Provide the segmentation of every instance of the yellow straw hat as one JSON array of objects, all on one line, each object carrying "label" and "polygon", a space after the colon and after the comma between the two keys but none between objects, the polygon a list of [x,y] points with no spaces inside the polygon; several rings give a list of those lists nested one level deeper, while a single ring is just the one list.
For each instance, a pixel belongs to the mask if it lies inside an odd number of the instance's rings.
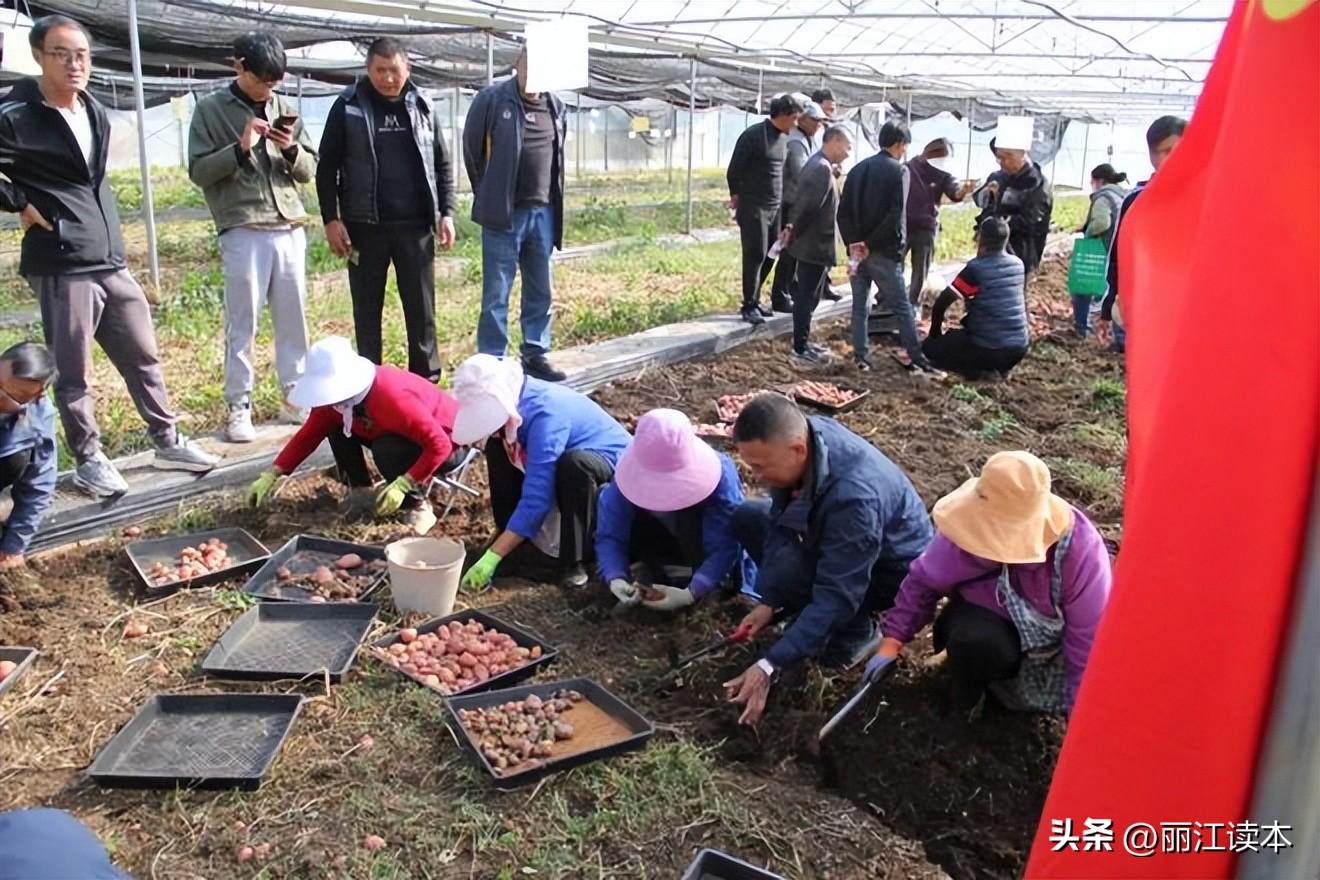
[{"label": "yellow straw hat", "polygon": [[975,556],[1004,564],[1040,563],[1045,561],[1047,552],[1072,525],[1073,513],[1069,503],[1050,493],[1051,476],[1045,463],[1026,451],[1006,451],[990,456],[978,478],[971,479],[936,503],[932,515],[936,529],[961,549]]}]

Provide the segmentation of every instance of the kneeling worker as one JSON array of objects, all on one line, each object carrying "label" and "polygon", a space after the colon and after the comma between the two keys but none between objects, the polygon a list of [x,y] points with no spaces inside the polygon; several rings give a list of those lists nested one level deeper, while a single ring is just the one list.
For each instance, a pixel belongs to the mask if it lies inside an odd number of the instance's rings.
[{"label": "kneeling worker", "polygon": [[55,377],[56,371],[53,355],[45,346],[32,342],[21,342],[0,353],[0,489],[9,487],[13,504],[9,515],[0,528],[0,571],[24,566],[26,550],[53,499],[57,477],[57,458],[54,408],[45,391]]},{"label": "kneeling worker", "polygon": [[755,724],[764,710],[772,678],[781,669],[813,656],[828,666],[848,667],[871,655],[881,636],[870,614],[889,607],[911,563],[928,545],[932,532],[925,506],[905,473],[874,446],[829,417],[806,417],[788,397],[763,393],[742,409],[733,429],[739,454],[755,478],[771,487],[771,498],[746,501],[734,514],[734,533],[758,566],[757,586],[762,602],[745,617],[740,627],[754,635],[769,624],[779,608],[798,615],[765,656],[724,686],[730,701],[746,705],[739,723]]},{"label": "kneeling worker", "polygon": [[[1022,261],[1006,250],[1009,239],[1009,226],[1002,218],[990,217],[982,221],[978,231],[978,256],[969,261],[933,304],[930,331],[922,347],[927,358],[937,367],[975,379],[990,374],[1005,375],[1027,354],[1029,339],[1024,293],[1025,274]],[[964,299],[966,311],[961,329],[943,331],[944,312],[960,296]]]},{"label": "kneeling worker", "polygon": [[266,503],[281,478],[291,473],[328,438],[341,478],[350,488],[349,506],[365,506],[373,483],[363,452],[368,448],[385,484],[375,495],[374,510],[383,517],[403,510],[406,522],[418,534],[427,534],[437,521],[427,495],[433,476],[452,464],[454,446],[451,436],[457,409],[456,399],[424,378],[389,365],[379,366],[356,354],[346,338],[334,336],[319,341],[309,349],[305,373],[294,386],[289,399],[295,406],[312,408],[308,419],[277,456],[271,469],[262,474],[251,486],[248,499],[255,508]]},{"label": "kneeling worker", "polygon": [[493,516],[500,535],[463,577],[464,588],[480,588],[489,584],[500,562],[528,539],[559,560],[561,581],[565,587],[581,588],[589,581],[583,564],[589,557],[596,518],[596,502],[600,488],[612,480],[616,463],[631,439],[626,429],[590,398],[568,387],[527,376],[515,361],[478,353],[463,363],[455,373],[453,386],[459,403],[454,432],[455,440],[468,446],[484,441]]},{"label": "kneeling worker", "polygon": [[[717,589],[742,560],[744,579],[754,572],[732,533],[732,516],[744,498],[737,467],[729,456],[718,453],[696,435],[686,414],[670,409],[655,409],[639,418],[633,441],[620,457],[614,480],[600,492],[595,544],[602,575],[613,594],[625,605],[638,604],[657,611],[673,611],[690,605]],[[685,566],[693,571],[688,587],[654,585],[648,599],[630,578],[630,563],[642,562],[656,575],[667,565]]]},{"label": "kneeling worker", "polygon": [[[937,533],[927,550],[915,561],[883,623],[884,638],[875,657],[867,664],[867,676],[876,676],[933,617],[935,650],[946,650],[953,677],[955,709],[977,715],[987,690],[1011,709],[1054,712],[1071,710],[1111,586],[1111,563],[1101,535],[1084,514],[1050,491],[1051,476],[1045,464],[1030,453],[1015,451],[993,454],[980,474],[937,502],[932,513]],[[936,604],[947,596],[951,601],[935,619]]]}]

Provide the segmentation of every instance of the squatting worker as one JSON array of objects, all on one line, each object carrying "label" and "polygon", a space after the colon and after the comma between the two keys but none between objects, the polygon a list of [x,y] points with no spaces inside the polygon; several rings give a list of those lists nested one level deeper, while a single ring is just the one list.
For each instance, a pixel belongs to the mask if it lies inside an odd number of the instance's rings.
[{"label": "squatting worker", "polygon": [[[930,331],[923,343],[923,352],[938,369],[953,371],[971,379],[1004,377],[1027,354],[1029,343],[1028,321],[1024,296],[1025,274],[1021,259],[1007,252],[1009,226],[1003,219],[991,217],[982,222],[978,236],[978,255],[968,262],[933,304]],[[961,296],[966,309],[961,328],[945,331],[943,327],[946,309]]]},{"label": "squatting worker", "polygon": [[914,317],[904,286],[902,264],[906,238],[906,208],[910,182],[907,168],[902,162],[911,139],[907,125],[887,121],[879,132],[880,151],[856,165],[845,179],[838,214],[839,231],[849,250],[850,264],[855,264],[852,280],[853,295],[852,328],[855,366],[862,372],[872,369],[869,353],[869,320],[872,283],[876,286],[880,305],[890,310],[896,318],[901,342],[910,360],[908,368],[919,375],[935,376],[936,372],[921,350]]},{"label": "squatting worker", "polygon": [[760,306],[760,289],[773,264],[767,253],[780,232],[780,214],[788,135],[794,129],[804,106],[794,94],[776,96],[770,103],[769,117],[751,126],[740,135],[732,152],[726,172],[731,207],[740,230],[742,265],[741,275],[742,293],[741,318],[753,325],[762,324],[773,312]]},{"label": "squatting worker", "polygon": [[56,374],[52,355],[45,346],[32,342],[21,342],[0,353],[0,489],[10,488],[13,507],[0,532],[0,570],[24,566],[27,548],[53,498],[57,474],[57,459],[55,435],[55,409],[46,396],[46,388]]},{"label": "squatting worker", "polygon": [[907,163],[910,180],[906,211],[907,235],[907,249],[910,256],[910,276],[908,294],[915,318],[919,321],[923,310],[923,291],[930,268],[939,231],[939,216],[942,197],[959,203],[974,189],[975,183],[970,181],[960,183],[945,167],[953,152],[952,142],[945,138],[939,138],[927,144],[921,154]]},{"label": "squatting worker", "polygon": [[37,878],[77,878],[81,880],[133,880],[130,876],[115,866],[106,848],[93,831],[68,812],[48,807],[34,807],[0,812],[0,880],[33,880]]},{"label": "squatting worker", "polygon": [[528,540],[560,561],[562,585],[573,588],[585,586],[588,579],[584,564],[591,554],[599,489],[611,480],[620,455],[632,439],[625,428],[591,399],[569,388],[524,375],[518,363],[479,353],[466,361],[455,372],[452,385],[459,404],[454,431],[454,441],[466,446],[485,442],[493,518],[500,533],[478,562],[465,574],[462,583],[470,589],[488,585],[500,561]]},{"label": "squatting worker", "polygon": [[[787,140],[782,189],[781,218],[786,224],[794,209],[799,177],[808,160],[819,151],[822,142],[826,116],[819,104],[803,99],[804,108]],[[771,285],[771,309],[777,312],[792,312],[791,289],[797,262],[791,254],[782,249],[777,257]]]},{"label": "squatting worker", "polygon": [[455,241],[453,173],[438,114],[429,100],[412,84],[406,46],[394,37],[380,37],[368,47],[366,75],[341,93],[330,109],[320,143],[316,187],[327,241],[334,254],[347,258],[357,351],[376,365],[382,362],[382,317],[388,268],[393,263],[407,337],[409,371],[434,381],[441,376],[442,366],[436,345],[435,310],[435,243],[448,250]]},{"label": "squatting worker", "polygon": [[457,408],[456,399],[423,377],[389,365],[379,366],[355,353],[346,337],[331,336],[317,342],[309,351],[307,369],[290,396],[298,405],[311,408],[309,417],[276,458],[272,466],[251,485],[248,498],[254,508],[266,504],[282,477],[289,475],[326,439],[330,445],[340,478],[350,489],[345,509],[357,510],[370,504],[373,481],[363,453],[368,450],[385,483],[374,496],[374,513],[384,517],[402,510],[406,523],[418,534],[427,534],[437,521],[428,498],[432,477],[452,467],[458,459],[451,436]]},{"label": "squatting worker", "polygon": [[251,415],[251,397],[256,377],[252,351],[263,305],[269,303],[274,340],[276,373],[283,395],[278,418],[285,423],[301,424],[306,414],[288,400],[289,392],[302,374],[308,345],[305,317],[306,285],[306,240],[304,226],[308,219],[298,187],[314,180],[317,157],[304,124],[291,104],[274,92],[286,74],[286,53],[280,40],[268,32],[251,32],[236,39],[233,48],[234,81],[197,102],[190,127],[188,168],[191,180],[203,190],[218,233],[224,280],[225,351],[224,393],[229,415],[222,436],[229,442],[252,442],[256,437]]},{"label": "squatting worker", "polygon": [[1107,268],[1108,288],[1100,310],[1099,333],[1108,336],[1111,322],[1115,323],[1112,346],[1115,351],[1122,352],[1124,348],[1124,337],[1121,316],[1116,317],[1119,293],[1118,242],[1122,227],[1122,220],[1153,177],[1167,160],[1180,141],[1187,125],[1187,120],[1173,116],[1164,116],[1157,119],[1148,127],[1146,135],[1149,157],[1153,170],[1152,177],[1138,183],[1124,198],[1114,229],[1113,245],[1110,250]]},{"label": "squatting worker", "polygon": [[28,39],[42,76],[17,80],[0,103],[0,174],[0,209],[19,214],[23,234],[19,272],[34,290],[41,312],[44,337],[56,364],[55,398],[68,445],[77,462],[73,483],[97,498],[127,493],[128,485],[102,451],[90,384],[93,340],[97,341],[121,376],[156,448],[153,467],[201,472],[212,470],[220,459],[195,446],[179,433],[159,363],[150,309],[143,291],[127,269],[116,199],[106,172],[111,130],[104,108],[86,91],[91,65],[89,36],[79,23],[63,15],[49,15],[35,21]]},{"label": "squatting worker", "polygon": [[561,381],[566,377],[546,359],[551,345],[552,249],[563,247],[566,120],[564,104],[551,93],[527,93],[527,50],[517,57],[513,77],[480,90],[470,105],[463,131],[464,161],[473,192],[472,220],[482,227],[482,303],[477,342],[479,352],[503,358],[508,344],[507,324],[509,299],[516,270],[521,273],[521,361],[525,374],[547,381]]},{"label": "squatting worker", "polygon": [[[980,474],[937,502],[932,513],[937,533],[924,553],[915,561],[883,623],[884,639],[867,668],[867,676],[875,676],[934,618],[934,650],[946,652],[952,673],[954,708],[973,717],[980,713],[987,690],[1010,709],[1053,712],[1070,711],[1083,677],[1093,640],[1108,598],[1112,577],[1108,552],[1095,527],[1081,512],[1050,492],[1050,472],[1044,463],[1028,452],[1012,451],[991,455]],[[950,599],[937,618],[935,609],[942,599]]]},{"label": "squatting worker", "polygon": [[889,607],[910,565],[931,540],[930,520],[919,496],[904,472],[872,445],[829,417],[805,416],[788,397],[762,393],[744,408],[733,427],[737,452],[756,479],[771,488],[771,498],[746,501],[734,514],[734,534],[758,566],[757,588],[762,601],[743,620],[741,626],[755,636],[780,608],[798,615],[766,655],[725,685],[727,698],[746,707],[739,722],[754,725],[764,711],[771,683],[779,670],[813,656],[826,665],[847,668],[872,654],[881,635],[870,614]]},{"label": "squatting worker", "polygon": [[1028,279],[1040,263],[1048,235],[1053,203],[1052,193],[1040,165],[1023,149],[996,148],[996,140],[992,139],[989,145],[1000,167],[972,197],[981,210],[976,220],[977,228],[987,217],[1000,217],[1009,223],[1011,252],[1021,259]]},{"label": "squatting worker", "polygon": [[[650,410],[638,420],[634,438],[619,459],[613,482],[603,488],[599,499],[595,543],[602,578],[623,605],[638,604],[657,611],[673,611],[690,605],[715,591],[741,569],[742,584],[749,587],[755,571],[732,532],[732,515],[744,498],[737,467],[729,456],[715,451],[695,433],[687,415],[671,409]],[[684,568],[691,572],[687,587],[659,584],[667,569]],[[652,587],[639,589],[633,575],[633,563],[640,563],[650,576]]]},{"label": "squatting worker", "polygon": [[852,146],[851,139],[843,126],[833,126],[825,132],[822,149],[811,157],[800,173],[795,203],[785,217],[786,223],[782,238],[785,243],[781,261],[786,253],[794,261],[795,275],[791,291],[793,306],[792,360],[795,365],[809,367],[822,366],[831,360],[829,348],[810,342],[811,323],[814,311],[829,284],[828,271],[837,261],[836,226],[839,197],[833,169],[849,157]]}]

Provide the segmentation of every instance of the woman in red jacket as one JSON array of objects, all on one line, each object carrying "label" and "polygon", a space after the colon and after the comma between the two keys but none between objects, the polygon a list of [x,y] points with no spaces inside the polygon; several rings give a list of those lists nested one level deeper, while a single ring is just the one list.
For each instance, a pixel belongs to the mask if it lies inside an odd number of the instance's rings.
[{"label": "woman in red jacket", "polygon": [[308,352],[305,372],[288,397],[296,406],[312,408],[309,417],[267,470],[249,488],[249,503],[258,508],[270,498],[280,479],[294,471],[324,440],[328,439],[342,480],[350,487],[350,504],[361,501],[374,485],[363,454],[368,448],[385,484],[374,496],[375,513],[384,517],[403,509],[406,521],[418,534],[426,534],[437,522],[427,493],[434,474],[445,469],[454,451],[451,435],[457,407],[456,399],[427,380],[392,366],[377,366],[354,352],[347,338],[332,336],[315,343]]}]

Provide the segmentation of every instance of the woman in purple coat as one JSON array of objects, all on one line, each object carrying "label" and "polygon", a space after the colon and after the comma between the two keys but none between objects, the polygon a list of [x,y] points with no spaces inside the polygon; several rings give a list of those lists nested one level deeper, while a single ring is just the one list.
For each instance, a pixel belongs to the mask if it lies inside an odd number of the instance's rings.
[{"label": "woman in purple coat", "polygon": [[1092,642],[1109,594],[1112,577],[1109,556],[1099,532],[1082,513],[1051,492],[1047,465],[1028,452],[999,452],[988,460],[981,474],[937,502],[932,513],[937,535],[922,555],[914,561],[883,624],[884,640],[865,670],[868,680],[882,675],[904,645],[933,619],[940,599],[951,599],[934,623],[935,650],[946,651],[954,681],[954,708],[975,718],[988,691],[1012,710],[1070,712],[1085,670]]}]

